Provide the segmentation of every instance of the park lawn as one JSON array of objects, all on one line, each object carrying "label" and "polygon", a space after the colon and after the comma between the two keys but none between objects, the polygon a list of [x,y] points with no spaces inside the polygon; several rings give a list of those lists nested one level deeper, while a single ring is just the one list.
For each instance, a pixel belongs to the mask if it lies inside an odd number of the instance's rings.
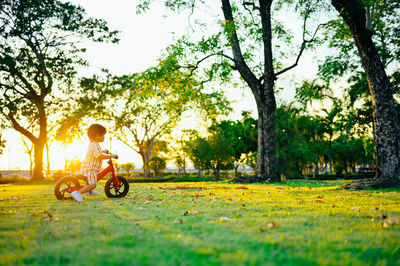
[{"label": "park lawn", "polygon": [[116,265],[246,265],[284,264],[291,265],[400,265],[400,224],[386,224],[388,218],[400,219],[400,190],[344,191],[338,187],[345,181],[299,181],[282,184],[258,184],[246,185],[223,183],[162,183],[132,184],[128,195],[121,199],[107,199],[103,191],[104,183],[100,183],[96,190],[100,195],[96,197],[86,197],[86,202],[81,204],[70,201],[57,201],[53,193],[54,184],[34,185],[0,185],[0,264],[8,265],[29,264]]}]

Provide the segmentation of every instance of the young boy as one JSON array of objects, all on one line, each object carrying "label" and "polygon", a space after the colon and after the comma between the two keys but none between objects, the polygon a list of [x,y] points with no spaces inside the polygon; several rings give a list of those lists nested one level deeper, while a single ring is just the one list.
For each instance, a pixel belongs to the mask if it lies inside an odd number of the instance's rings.
[{"label": "young boy", "polygon": [[88,181],[88,185],[85,186],[78,191],[71,192],[71,196],[78,202],[83,202],[82,194],[89,193],[87,194],[93,196],[98,194],[94,190],[96,186],[97,182],[97,173],[101,171],[102,164],[102,160],[104,160],[117,157],[113,154],[109,154],[108,150],[101,150],[99,143],[104,141],[107,130],[102,125],[98,124],[92,124],[88,129],[87,134],[90,140],[90,143],[86,154],[81,166],[81,174],[85,176]]}]

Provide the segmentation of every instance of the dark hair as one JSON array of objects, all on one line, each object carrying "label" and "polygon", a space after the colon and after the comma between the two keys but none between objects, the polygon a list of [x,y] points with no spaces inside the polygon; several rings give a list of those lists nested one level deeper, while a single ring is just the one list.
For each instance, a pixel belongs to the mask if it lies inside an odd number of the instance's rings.
[{"label": "dark hair", "polygon": [[90,140],[94,139],[97,136],[101,136],[106,134],[107,132],[106,128],[99,124],[91,124],[88,129],[87,134]]}]

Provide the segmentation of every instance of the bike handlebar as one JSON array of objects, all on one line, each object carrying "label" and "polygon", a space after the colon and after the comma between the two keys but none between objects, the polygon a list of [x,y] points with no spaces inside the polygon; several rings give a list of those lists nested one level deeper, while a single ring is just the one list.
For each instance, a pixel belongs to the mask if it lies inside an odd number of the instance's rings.
[{"label": "bike handlebar", "polygon": [[108,164],[111,164],[112,163],[111,159],[118,159],[118,155],[117,154],[107,153],[110,155],[115,155],[115,157],[113,158],[111,158],[108,160]]}]

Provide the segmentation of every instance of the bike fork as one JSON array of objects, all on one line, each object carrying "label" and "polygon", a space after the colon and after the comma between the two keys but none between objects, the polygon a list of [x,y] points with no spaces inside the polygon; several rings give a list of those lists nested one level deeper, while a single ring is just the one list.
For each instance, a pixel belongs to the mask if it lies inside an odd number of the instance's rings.
[{"label": "bike fork", "polygon": [[120,188],[120,187],[117,176],[116,177],[115,172],[112,172],[112,175],[114,179],[114,184],[116,189],[119,190]]}]

